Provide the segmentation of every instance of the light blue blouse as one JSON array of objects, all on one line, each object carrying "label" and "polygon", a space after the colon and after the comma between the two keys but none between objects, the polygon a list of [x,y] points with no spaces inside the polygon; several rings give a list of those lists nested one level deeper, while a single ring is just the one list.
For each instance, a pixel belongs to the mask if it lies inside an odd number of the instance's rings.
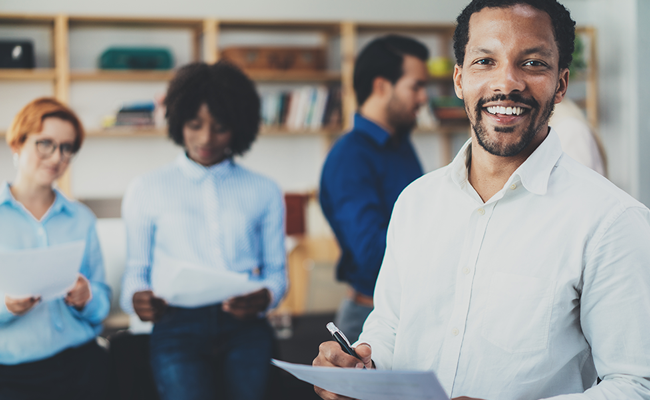
[{"label": "light blue blouse", "polygon": [[54,203],[44,217],[38,222],[11,194],[8,183],[4,182],[0,186],[0,251],[40,248],[82,240],[87,241],[80,271],[90,282],[92,297],[91,301],[80,311],[66,304],[62,298],[39,303],[23,316],[15,316],[8,311],[4,302],[5,294],[0,291],[0,364],[11,365],[40,360],[50,357],[68,348],[79,346],[95,338],[102,330],[101,322],[107,316],[110,306],[110,288],[106,285],[103,261],[95,226],[97,220],[90,210],[80,203],[69,200],[57,190]]},{"label": "light blue blouse", "polygon": [[135,292],[152,289],[150,280],[154,250],[158,250],[170,257],[206,266],[210,266],[248,274],[251,279],[260,280],[271,292],[273,301],[271,307],[276,306],[286,290],[287,282],[285,266],[284,227],[284,208],[281,191],[273,181],[250,171],[228,160],[210,167],[201,166],[182,154],[173,163],[138,178],[131,183],[123,199],[122,212],[127,234],[127,263],[122,287],[121,306],[126,312],[133,313],[132,297]]}]

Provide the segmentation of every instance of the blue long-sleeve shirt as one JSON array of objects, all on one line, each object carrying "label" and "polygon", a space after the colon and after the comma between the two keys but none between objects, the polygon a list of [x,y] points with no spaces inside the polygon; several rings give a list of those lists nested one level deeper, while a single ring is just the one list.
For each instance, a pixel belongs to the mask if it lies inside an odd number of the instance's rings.
[{"label": "blue long-sleeve shirt", "polygon": [[320,202],[324,213],[335,234],[342,251],[342,255],[337,267],[337,279],[348,282],[356,291],[369,296],[373,295],[375,283],[382,261],[386,245],[386,232],[394,204],[403,189],[414,180],[422,175],[423,171],[408,136],[403,136],[397,141],[391,139],[391,135],[378,125],[356,113],[352,131],[341,137],[332,148],[323,167],[320,185]]},{"label": "blue long-sleeve shirt", "polygon": [[101,322],[108,314],[110,307],[110,288],[106,285],[103,260],[96,231],[96,219],[90,210],[80,203],[68,200],[59,192],[55,190],[55,201],[44,217],[39,222],[10,194],[9,183],[0,184],[0,251],[7,251],[40,248],[82,240],[86,243],[80,271],[89,281],[93,297],[80,312],[73,306],[67,305],[62,298],[38,303],[25,314],[18,316],[12,314],[8,311],[4,300],[5,294],[0,291],[0,364],[12,365],[45,359],[66,349],[79,346],[95,338],[102,330]]},{"label": "blue long-sleeve shirt", "polygon": [[182,154],[173,163],[133,180],[123,199],[122,216],[125,222],[127,237],[127,260],[120,305],[126,312],[133,313],[132,296],[136,291],[151,290],[151,273],[155,251],[160,251],[169,257],[209,267],[224,268],[236,272],[249,274],[250,279],[260,280],[270,290],[273,300],[271,307],[276,306],[285,292],[287,281],[285,266],[284,227],[284,208],[281,191],[277,185],[269,179],[254,173],[228,160],[209,167],[199,165]]}]

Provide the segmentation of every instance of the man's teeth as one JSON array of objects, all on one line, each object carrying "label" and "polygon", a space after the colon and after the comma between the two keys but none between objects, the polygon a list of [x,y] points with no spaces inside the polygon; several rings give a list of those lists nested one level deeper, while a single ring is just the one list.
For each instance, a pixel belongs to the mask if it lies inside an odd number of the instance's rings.
[{"label": "man's teeth", "polygon": [[487,111],[492,114],[517,115],[521,115],[525,110],[524,108],[518,107],[508,107],[494,106],[492,107],[487,107]]}]

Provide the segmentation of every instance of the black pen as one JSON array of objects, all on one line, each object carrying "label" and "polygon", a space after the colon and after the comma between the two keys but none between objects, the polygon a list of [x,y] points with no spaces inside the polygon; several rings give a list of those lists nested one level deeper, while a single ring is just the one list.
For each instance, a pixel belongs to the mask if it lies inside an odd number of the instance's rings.
[{"label": "black pen", "polygon": [[333,322],[329,322],[326,326],[330,332],[333,338],[337,341],[344,352],[357,358],[361,360],[360,358],[352,348],[348,340],[344,334]]}]

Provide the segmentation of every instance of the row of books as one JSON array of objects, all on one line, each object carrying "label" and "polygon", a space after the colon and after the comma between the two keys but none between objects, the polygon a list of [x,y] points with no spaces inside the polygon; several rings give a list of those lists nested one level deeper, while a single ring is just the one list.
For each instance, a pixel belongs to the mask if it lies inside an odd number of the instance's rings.
[{"label": "row of books", "polygon": [[262,95],[262,107],[261,111],[263,124],[267,127],[293,131],[303,131],[308,130],[315,131],[325,129],[335,129],[341,127],[341,89],[337,86],[328,87],[324,86],[307,86],[289,91],[281,91]]}]

